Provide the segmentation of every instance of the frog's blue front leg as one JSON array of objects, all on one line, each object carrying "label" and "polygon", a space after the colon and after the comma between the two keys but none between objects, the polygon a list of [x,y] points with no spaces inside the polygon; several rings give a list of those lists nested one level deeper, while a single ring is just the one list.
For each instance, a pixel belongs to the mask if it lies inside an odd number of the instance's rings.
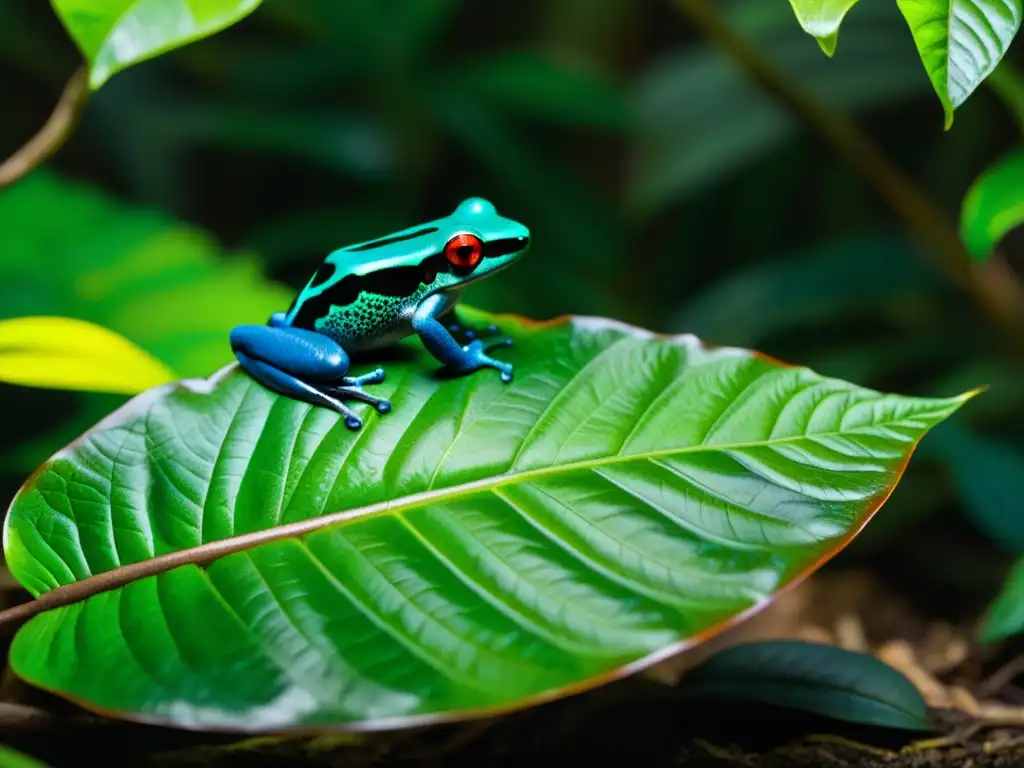
[{"label": "frog's blue front leg", "polygon": [[513,369],[511,364],[496,360],[487,356],[482,339],[476,339],[464,347],[459,345],[438,318],[451,308],[455,300],[444,294],[434,294],[417,307],[412,320],[413,327],[430,353],[455,373],[465,374],[483,367],[491,367],[500,370],[502,381],[511,382]]},{"label": "frog's blue front leg", "polygon": [[360,429],[363,420],[340,401],[353,399],[371,403],[382,414],[391,410],[389,401],[367,394],[361,385],[384,381],[384,370],[378,369],[361,377],[346,377],[351,362],[344,349],[330,338],[314,332],[275,324],[272,317],[270,326],[242,325],[233,329],[230,336],[231,346],[243,369],[266,387],[289,397],[332,409],[340,413],[350,429]]}]

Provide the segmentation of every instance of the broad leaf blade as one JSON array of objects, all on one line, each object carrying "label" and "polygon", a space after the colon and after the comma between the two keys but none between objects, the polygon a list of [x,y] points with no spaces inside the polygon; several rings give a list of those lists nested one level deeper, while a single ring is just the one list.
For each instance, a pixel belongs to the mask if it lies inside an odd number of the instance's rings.
[{"label": "broad leaf blade", "polygon": [[45,764],[39,761],[34,758],[5,746],[0,746],[0,768],[49,768]]},{"label": "broad leaf blade", "polygon": [[[576,317],[538,325],[508,316],[494,318],[515,340],[516,379],[508,386],[487,371],[454,380],[435,377],[436,363],[414,342],[405,343],[412,359],[390,363],[388,380],[376,389],[395,403],[387,417],[367,412],[365,429],[354,435],[330,412],[274,395],[233,367],[210,380],[181,383],[143,394],[56,457],[22,488],[5,522],[5,551],[12,574],[36,595],[101,574],[131,583],[35,617],[17,635],[11,656],[15,670],[32,683],[108,711],[181,725],[254,729],[317,725],[376,727],[504,710],[598,684],[700,641],[767,602],[778,588],[806,576],[845,544],[888,497],[919,437],[970,398],[922,399],[876,393],[737,349],[708,349],[692,336],[664,337],[609,321]],[[133,563],[157,564],[158,576],[117,569]],[[465,310],[465,319],[480,324],[493,318]],[[182,552],[209,543],[217,550]]]},{"label": "broad leaf blade", "polygon": [[823,51],[829,56],[833,55],[836,49],[840,25],[849,10],[856,4],[859,0],[790,0],[791,5],[803,29],[809,34],[816,38]]},{"label": "broad leaf blade", "polygon": [[720,652],[685,676],[679,684],[684,697],[693,700],[708,698],[757,702],[802,710],[826,717],[868,725],[920,731],[932,730],[926,703],[914,685],[898,671],[867,654],[851,652],[834,646],[795,641],[770,641],[736,646]]},{"label": "broad leaf blade", "polygon": [[90,64],[90,85],[95,90],[101,87],[111,76],[126,68],[215,33],[235,23],[256,9],[261,0],[51,0],[54,9]]},{"label": "broad leaf blade", "polygon": [[149,388],[167,383],[178,377],[167,366],[125,338],[107,329],[81,320],[57,317],[25,317],[0,321],[0,381],[25,386],[120,394],[137,394]]},{"label": "broad leaf blade", "polygon": [[977,261],[985,261],[1004,236],[1024,222],[1024,151],[1018,151],[1004,158],[981,174],[971,186],[964,198],[960,222],[961,236],[970,255]]},{"label": "broad leaf blade", "polygon": [[995,69],[1019,29],[1022,15],[1022,0],[896,0],[911,30],[922,61],[945,111],[947,129],[952,125],[954,110],[963,104],[980,83]]}]

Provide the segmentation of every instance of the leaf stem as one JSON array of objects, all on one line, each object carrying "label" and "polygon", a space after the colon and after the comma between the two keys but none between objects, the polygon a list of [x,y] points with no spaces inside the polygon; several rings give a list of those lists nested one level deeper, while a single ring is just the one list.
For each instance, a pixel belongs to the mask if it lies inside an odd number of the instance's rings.
[{"label": "leaf stem", "polygon": [[868,181],[923,245],[939,270],[953,283],[969,294],[1014,341],[1018,347],[1024,347],[1024,288],[1003,269],[990,266],[998,261],[993,258],[986,267],[977,267],[971,261],[954,224],[881,149],[877,147],[851,119],[822,102],[790,79],[733,29],[708,0],[672,0],[678,11],[707,38],[719,46],[744,72],[785,106]]},{"label": "leaf stem", "polygon": [[0,165],[0,189],[9,186],[46,161],[62,147],[71,135],[79,120],[90,93],[88,79],[88,66],[82,65],[72,76],[66,85],[58,103],[48,120],[38,132],[23,146]]},{"label": "leaf stem", "polygon": [[1013,66],[1010,62],[1004,59],[984,82],[998,95],[1005,105],[1013,114],[1020,128],[1024,131],[1024,77]]}]

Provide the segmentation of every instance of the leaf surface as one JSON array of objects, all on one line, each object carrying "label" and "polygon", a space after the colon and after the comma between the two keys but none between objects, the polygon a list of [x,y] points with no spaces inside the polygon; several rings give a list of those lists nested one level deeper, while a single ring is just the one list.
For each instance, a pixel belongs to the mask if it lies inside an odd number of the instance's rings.
[{"label": "leaf surface", "polygon": [[928,718],[928,707],[920,693],[904,675],[869,654],[857,653],[829,645],[797,641],[766,641],[735,646],[719,652],[684,677],[678,685],[685,698],[695,700],[710,698],[758,702],[803,710],[822,716],[868,725],[920,731],[934,730]]},{"label": "leaf surface", "polygon": [[1019,29],[1022,15],[1022,0],[897,0],[897,4],[909,26],[922,61],[945,112],[947,129],[952,125],[954,110],[961,106],[982,81],[995,69]]},{"label": "leaf surface", "polygon": [[51,0],[53,6],[68,32],[84,54],[90,65],[90,84],[94,91],[101,87],[111,76],[128,67],[216,33],[240,20],[256,9],[261,0]]},{"label": "leaf surface", "polygon": [[516,378],[506,386],[491,370],[456,379],[437,378],[435,362],[411,339],[376,392],[391,398],[395,409],[384,417],[366,412],[364,430],[354,434],[331,412],[271,394],[233,366],[213,378],[169,385],[141,395],[42,467],[18,493],[5,523],[5,552],[11,572],[34,594],[105,590],[34,617],[19,631],[10,654],[15,671],[30,682],[108,712],[183,726],[257,730],[305,726],[384,727],[503,711],[597,685],[700,642],[767,603],[779,588],[803,577],[844,546],[888,497],[918,440],[973,395],[928,400],[877,393],[735,348],[709,348],[692,336],[664,337],[606,320],[576,317],[541,323],[462,310],[464,320],[477,325],[495,320],[516,342],[504,355],[516,364]]},{"label": "leaf surface", "polygon": [[859,0],[790,0],[791,5],[803,29],[809,34],[816,38],[823,51],[829,56],[833,55],[837,46],[839,28],[848,11],[856,4]]}]

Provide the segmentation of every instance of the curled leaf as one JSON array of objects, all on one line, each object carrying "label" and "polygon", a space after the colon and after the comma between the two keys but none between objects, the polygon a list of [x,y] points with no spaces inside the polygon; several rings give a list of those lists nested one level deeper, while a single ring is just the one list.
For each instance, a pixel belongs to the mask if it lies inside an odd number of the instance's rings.
[{"label": "curled leaf", "polygon": [[859,0],[790,0],[791,5],[803,29],[809,34],[816,38],[823,51],[830,57],[835,53],[840,25],[849,10],[856,4]]},{"label": "curled leaf", "polygon": [[965,196],[961,210],[960,229],[965,246],[972,258],[977,261],[985,261],[1004,236],[1024,222],[1024,151],[1017,151],[1005,157],[984,171],[971,186]]}]

